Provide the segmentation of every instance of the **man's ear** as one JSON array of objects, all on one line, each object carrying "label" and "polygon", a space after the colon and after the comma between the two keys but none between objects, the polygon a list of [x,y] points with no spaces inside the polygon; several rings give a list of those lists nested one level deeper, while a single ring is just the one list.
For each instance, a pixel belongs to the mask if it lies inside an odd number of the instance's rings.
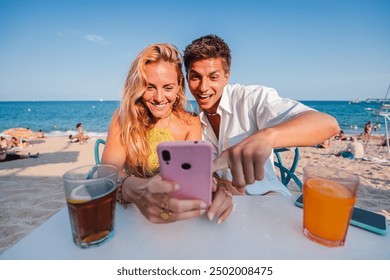
[{"label": "man's ear", "polygon": [[229,71],[225,73],[225,81],[224,85],[227,85],[229,80],[230,74],[230,69]]}]

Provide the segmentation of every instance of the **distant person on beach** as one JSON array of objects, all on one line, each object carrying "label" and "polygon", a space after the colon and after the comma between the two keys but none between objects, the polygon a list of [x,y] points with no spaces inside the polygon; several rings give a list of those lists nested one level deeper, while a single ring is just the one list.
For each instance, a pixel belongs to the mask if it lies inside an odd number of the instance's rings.
[{"label": "distant person on beach", "polygon": [[336,154],[336,156],[342,156],[343,158],[356,159],[362,159],[364,156],[364,148],[362,144],[358,141],[357,141],[356,137],[351,137],[351,141],[348,145],[346,150],[344,151],[339,152],[341,153]]},{"label": "distant person on beach", "polygon": [[159,174],[159,169],[157,153],[157,145],[164,141],[189,140],[201,140],[201,125],[198,117],[184,110],[186,104],[184,78],[182,71],[182,62],[180,53],[172,44],[154,44],[147,47],[139,53],[130,68],[123,91],[119,109],[115,111],[110,124],[105,148],[102,157],[102,163],[111,164],[117,166],[121,177],[118,184],[118,193],[117,200],[122,204],[133,203],[148,220],[154,223],[166,223],[198,217],[206,212],[211,221],[216,216],[218,224],[222,222],[228,217],[233,207],[231,195],[226,188],[219,185],[214,194],[212,205],[207,209],[206,203],[200,200],[184,200],[168,197],[167,193],[174,191],[177,187],[174,182],[164,181]]},{"label": "distant person on beach", "polygon": [[32,155],[29,152],[27,155],[15,153],[13,152],[9,152],[2,150],[0,150],[0,162],[9,161],[20,159],[34,158],[38,158],[39,157],[39,153]]},{"label": "distant person on beach", "polygon": [[38,139],[39,138],[46,138],[46,137],[43,132],[42,129],[39,129],[39,130],[36,135]]},{"label": "distant person on beach", "polygon": [[371,121],[370,121],[366,123],[364,128],[364,132],[363,137],[364,135],[365,139],[368,139],[371,135],[372,130],[372,126]]},{"label": "distant person on beach", "polygon": [[340,130],[339,134],[334,137],[335,140],[339,140],[346,141],[347,139],[347,137],[345,135],[343,130]]},{"label": "distant person on beach", "polygon": [[86,133],[83,128],[82,123],[78,123],[76,126],[77,130],[77,133],[75,137],[78,141],[80,144],[84,144],[89,138],[89,137]]},{"label": "distant person on beach", "polygon": [[2,136],[0,138],[0,148],[1,150],[5,150],[11,148],[12,142],[12,141]]},{"label": "distant person on beach", "polygon": [[32,155],[29,152],[27,155],[21,154],[16,153],[12,151],[9,151],[9,149],[15,147],[19,147],[21,142],[20,139],[15,138],[17,137],[12,137],[12,139],[10,140],[2,136],[0,138],[0,162],[13,160],[20,159],[31,158],[29,157],[35,158],[39,157],[39,153]]},{"label": "distant person on beach", "polygon": [[78,138],[74,136],[71,134],[70,134],[68,138],[71,143],[74,143],[79,142]]},{"label": "distant person on beach", "polygon": [[30,142],[26,140],[20,139],[16,137],[12,137],[11,140],[10,148],[18,147],[21,148],[25,148],[29,146],[30,144]]},{"label": "distant person on beach", "polygon": [[195,40],[184,49],[184,62],[189,89],[199,105],[201,111],[199,115],[202,123],[203,138],[213,144],[215,154],[220,155],[214,162],[214,167],[224,179],[231,180],[239,192],[246,192],[252,194],[264,194],[271,191],[289,194],[288,190],[278,181],[274,171],[273,156],[273,148],[300,146],[312,146],[333,136],[340,131],[337,121],[334,117],[314,110],[296,101],[280,97],[274,89],[257,85],[246,86],[238,84],[229,86],[231,59],[231,52],[227,44],[219,37],[215,35],[206,35]]}]

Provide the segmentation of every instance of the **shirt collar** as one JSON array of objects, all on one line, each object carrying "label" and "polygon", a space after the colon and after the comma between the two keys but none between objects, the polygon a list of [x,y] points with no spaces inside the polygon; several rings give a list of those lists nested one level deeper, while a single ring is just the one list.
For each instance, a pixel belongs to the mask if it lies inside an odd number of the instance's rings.
[{"label": "shirt collar", "polygon": [[[227,84],[224,88],[219,105],[218,104],[217,112],[220,114],[224,111],[229,114],[231,114],[232,110],[231,107],[232,105],[230,101],[230,93],[228,87],[228,85]],[[203,124],[207,124],[208,123],[206,114],[205,114],[202,109],[199,114],[200,119]]]}]

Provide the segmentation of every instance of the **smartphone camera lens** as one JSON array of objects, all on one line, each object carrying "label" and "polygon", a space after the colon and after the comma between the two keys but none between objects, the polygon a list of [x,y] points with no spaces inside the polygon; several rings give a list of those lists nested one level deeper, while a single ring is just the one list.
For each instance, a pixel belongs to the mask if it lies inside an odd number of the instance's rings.
[{"label": "smartphone camera lens", "polygon": [[181,165],[182,169],[187,170],[189,170],[191,168],[191,164],[187,163],[184,163]]},{"label": "smartphone camera lens", "polygon": [[171,158],[170,153],[168,150],[163,150],[162,152],[162,156],[164,161],[170,161]]}]

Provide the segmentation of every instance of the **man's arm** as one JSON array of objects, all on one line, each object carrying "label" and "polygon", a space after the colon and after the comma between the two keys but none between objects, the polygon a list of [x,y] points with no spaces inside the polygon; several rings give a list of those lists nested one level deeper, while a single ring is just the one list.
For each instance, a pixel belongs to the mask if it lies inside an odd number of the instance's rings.
[{"label": "man's arm", "polygon": [[340,130],[337,120],[333,117],[324,113],[313,111],[306,111],[278,125],[260,131],[255,134],[265,134],[266,138],[270,139],[272,148],[279,148],[297,146],[311,146],[322,142],[337,134]]},{"label": "man's arm", "polygon": [[235,187],[242,188],[246,185],[254,183],[256,179],[261,181],[264,177],[264,165],[271,153],[273,148],[277,148],[297,146],[310,146],[321,142],[337,134],[340,130],[339,126],[335,118],[329,115],[320,112],[312,111],[307,111],[297,115],[286,121],[277,125],[259,131],[248,137],[236,145],[231,147],[223,152],[214,162],[214,171],[227,168],[231,169],[233,179],[232,182]]}]

